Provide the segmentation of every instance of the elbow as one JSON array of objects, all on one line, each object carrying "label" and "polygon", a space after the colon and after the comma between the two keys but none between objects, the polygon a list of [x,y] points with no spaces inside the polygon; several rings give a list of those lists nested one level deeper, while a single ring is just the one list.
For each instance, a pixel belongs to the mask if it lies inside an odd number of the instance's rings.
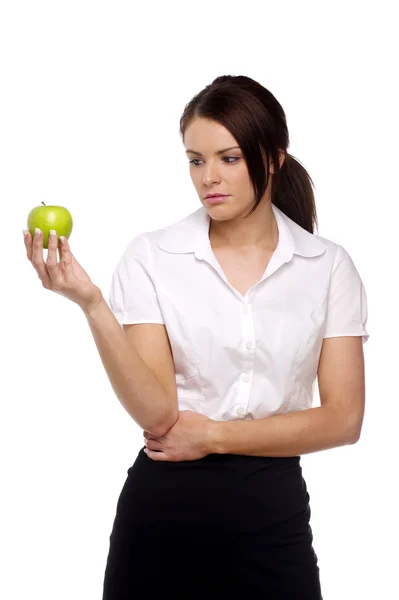
[{"label": "elbow", "polygon": [[362,432],[358,429],[354,432],[356,433],[352,433],[349,439],[349,444],[355,444],[359,441],[361,433]]},{"label": "elbow", "polygon": [[347,442],[350,444],[355,444],[359,441],[361,434],[361,428],[362,428],[361,424],[357,423],[350,428],[348,433],[347,434]]},{"label": "elbow", "polygon": [[362,427],[362,422],[357,415],[355,417],[354,414],[343,416],[342,411],[333,410],[333,417],[334,429],[339,445],[351,445],[356,443],[359,441]]},{"label": "elbow", "polygon": [[177,408],[170,411],[149,430],[148,431],[153,435],[157,437],[161,437],[167,434],[167,433],[173,426],[178,420],[179,412]]}]

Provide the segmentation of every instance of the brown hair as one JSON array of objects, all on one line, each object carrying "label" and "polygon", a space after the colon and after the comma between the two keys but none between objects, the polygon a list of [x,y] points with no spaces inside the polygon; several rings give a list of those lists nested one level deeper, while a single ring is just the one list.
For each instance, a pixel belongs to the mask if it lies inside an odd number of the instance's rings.
[{"label": "brown hair", "polygon": [[[271,197],[273,204],[299,225],[310,233],[314,233],[314,225],[318,226],[315,200],[312,187],[313,183],[308,173],[298,160],[288,153],[289,137],[284,110],[273,94],[255,80],[245,76],[224,75],[217,78],[192,98],[185,108],[180,121],[180,133],[183,139],[187,127],[195,118],[204,118],[216,121],[228,129],[237,141],[246,161],[250,178],[255,191],[255,205],[247,216],[251,215],[256,209],[269,183],[269,170],[268,166],[270,159],[276,167],[271,184]],[[279,164],[279,149],[285,153],[285,160],[280,170]]]}]

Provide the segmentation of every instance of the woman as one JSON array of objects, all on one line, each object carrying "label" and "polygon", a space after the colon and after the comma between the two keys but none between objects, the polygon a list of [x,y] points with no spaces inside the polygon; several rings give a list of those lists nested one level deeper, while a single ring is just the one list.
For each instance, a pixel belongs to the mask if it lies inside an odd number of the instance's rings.
[{"label": "woman", "polygon": [[[312,232],[317,219],[311,179],[305,169],[287,151],[289,139],[284,111],[274,96],[257,82],[245,76],[219,76],[187,104],[179,124],[191,177],[202,206],[174,225],[138,235],[128,245],[113,275],[109,308],[100,291],[72,255],[67,239],[60,245],[60,264],[56,262],[57,237],[50,241],[47,262],[43,262],[41,237],[25,240],[28,255],[45,286],[75,301],[83,309],[114,391],[129,414],[143,430],[145,444],[132,464],[117,504],[104,580],[103,600],[126,600],[134,597],[217,598],[232,597],[317,600],[322,599],[317,555],[312,546],[309,497],[300,464],[300,455],[358,441],[365,407],[363,343],[368,339],[365,286],[345,248]],[[312,409],[312,395],[317,375],[321,406]]]}]

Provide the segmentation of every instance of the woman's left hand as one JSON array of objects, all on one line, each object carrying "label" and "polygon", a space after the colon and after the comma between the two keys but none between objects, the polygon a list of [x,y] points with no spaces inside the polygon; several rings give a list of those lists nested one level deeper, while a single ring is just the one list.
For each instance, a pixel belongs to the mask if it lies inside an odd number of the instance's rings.
[{"label": "woman's left hand", "polygon": [[146,447],[145,451],[149,458],[159,461],[184,461],[200,459],[210,453],[211,430],[212,424],[216,422],[202,414],[187,410],[179,411],[179,417],[175,423],[164,436],[157,437],[145,431],[144,432],[145,443]]}]

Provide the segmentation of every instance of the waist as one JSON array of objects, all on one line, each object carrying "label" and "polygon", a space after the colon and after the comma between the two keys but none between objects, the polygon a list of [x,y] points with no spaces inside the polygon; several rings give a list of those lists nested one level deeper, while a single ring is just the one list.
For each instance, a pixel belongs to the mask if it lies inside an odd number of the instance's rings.
[{"label": "waist", "polygon": [[166,465],[178,469],[182,467],[192,467],[197,468],[214,466],[224,468],[249,468],[262,469],[282,467],[286,466],[291,467],[301,468],[300,463],[301,457],[300,455],[288,457],[275,457],[257,456],[237,454],[223,454],[211,453],[199,459],[184,461],[156,461],[148,457],[145,453],[144,447],[140,450],[137,458],[141,461],[150,461],[158,465]]}]

